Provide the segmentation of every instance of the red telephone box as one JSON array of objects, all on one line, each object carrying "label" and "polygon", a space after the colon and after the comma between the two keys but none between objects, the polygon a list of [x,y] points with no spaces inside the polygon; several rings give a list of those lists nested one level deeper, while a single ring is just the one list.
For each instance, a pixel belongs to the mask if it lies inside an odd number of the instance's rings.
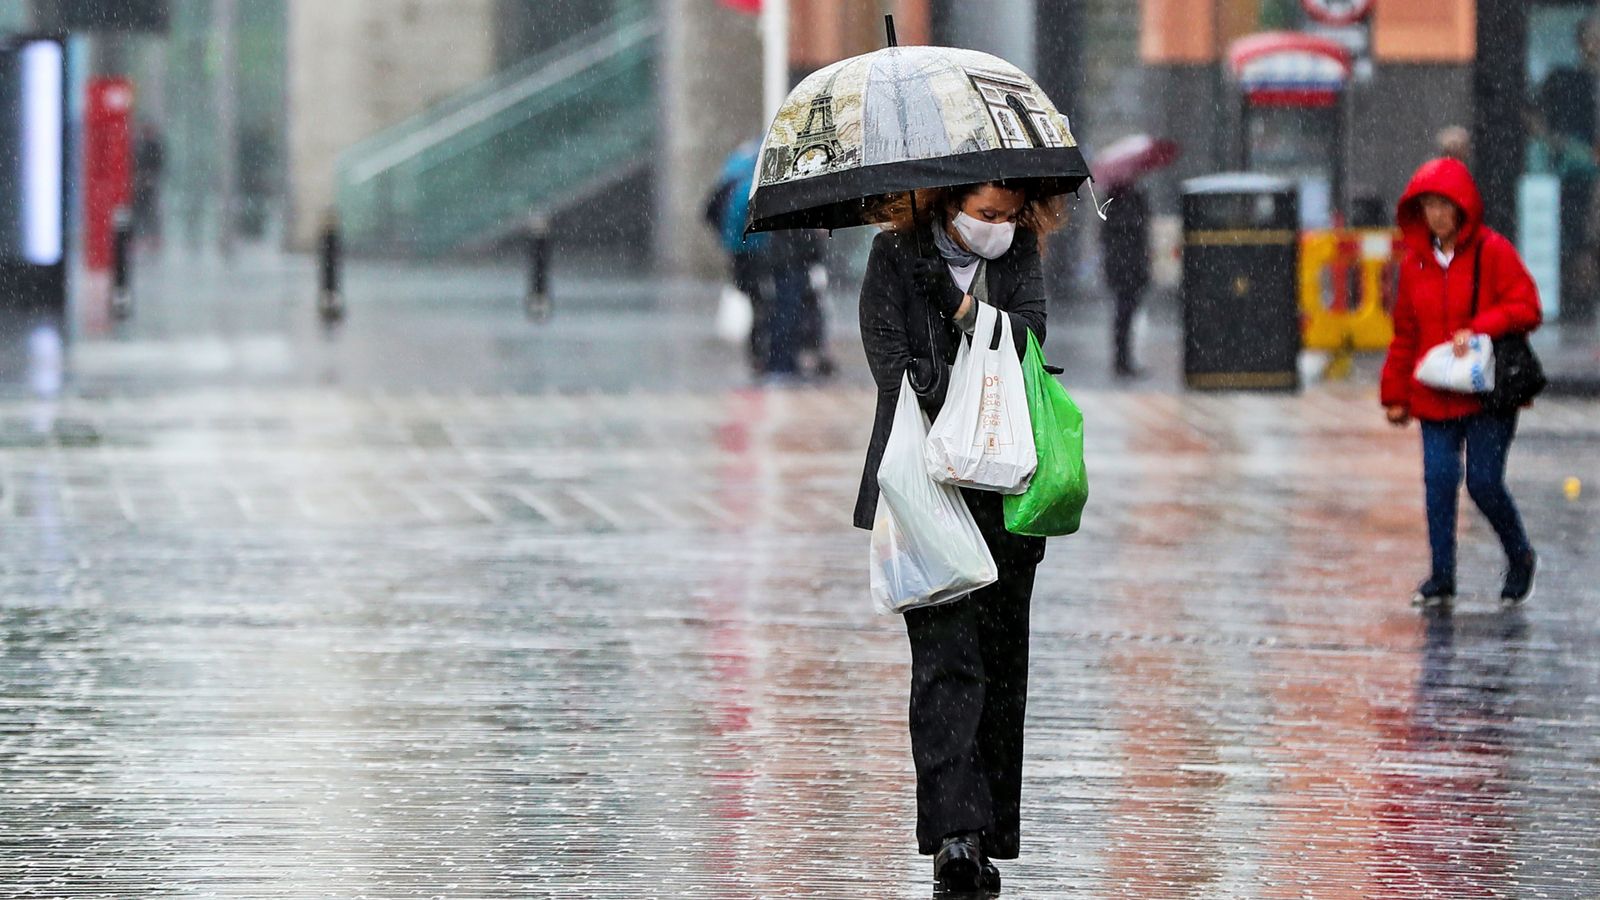
[{"label": "red telephone box", "polygon": [[131,203],[132,172],[131,125],[135,91],[131,82],[125,78],[101,77],[92,79],[87,84],[84,130],[84,255],[86,267],[94,271],[105,271],[111,266],[114,219],[117,213]]}]

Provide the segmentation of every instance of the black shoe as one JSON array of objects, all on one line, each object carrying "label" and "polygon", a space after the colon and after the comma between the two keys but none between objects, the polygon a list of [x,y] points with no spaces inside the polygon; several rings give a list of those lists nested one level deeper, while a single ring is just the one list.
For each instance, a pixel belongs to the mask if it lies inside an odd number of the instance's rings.
[{"label": "black shoe", "polygon": [[1447,580],[1434,575],[1418,586],[1412,601],[1413,606],[1423,609],[1431,609],[1448,608],[1453,604],[1455,596],[1455,585],[1453,580]]},{"label": "black shoe", "polygon": [[1113,370],[1115,376],[1120,379],[1131,380],[1136,380],[1144,377],[1145,371],[1140,367],[1130,364],[1116,364]]},{"label": "black shoe", "polygon": [[944,839],[934,861],[934,877],[941,887],[953,891],[974,891],[979,889],[982,879],[982,855],[977,832],[969,832],[948,836]]},{"label": "black shoe", "polygon": [[993,893],[999,893],[1002,888],[1001,874],[993,862],[984,857],[981,866],[980,885],[981,889]]},{"label": "black shoe", "polygon": [[1501,608],[1509,609],[1518,607],[1531,597],[1534,592],[1538,555],[1531,550],[1524,558],[1509,562],[1501,594]]}]

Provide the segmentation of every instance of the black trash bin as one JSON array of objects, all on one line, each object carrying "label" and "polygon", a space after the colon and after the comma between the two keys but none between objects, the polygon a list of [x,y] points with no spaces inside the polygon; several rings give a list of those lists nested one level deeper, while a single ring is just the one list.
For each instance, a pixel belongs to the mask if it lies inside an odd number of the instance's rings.
[{"label": "black trash bin", "polygon": [[1182,184],[1183,250],[1182,290],[1185,339],[1184,364],[1186,386],[1193,389],[1299,390],[1298,362],[1301,345],[1301,326],[1297,297],[1298,267],[1298,198],[1295,184],[1287,179],[1253,173],[1226,173],[1187,180]]}]

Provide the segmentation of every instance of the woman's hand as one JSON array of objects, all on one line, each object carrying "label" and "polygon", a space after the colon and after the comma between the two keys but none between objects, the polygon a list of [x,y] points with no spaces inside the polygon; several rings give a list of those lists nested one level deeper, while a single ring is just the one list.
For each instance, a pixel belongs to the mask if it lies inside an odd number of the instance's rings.
[{"label": "woman's hand", "polygon": [[1386,407],[1386,415],[1389,422],[1398,427],[1403,427],[1409,423],[1410,417],[1408,409],[1402,405],[1391,405]]},{"label": "woman's hand", "polygon": [[964,294],[959,305],[950,318],[965,330],[969,331],[975,319],[976,310],[975,305],[977,301],[969,294]]},{"label": "woman's hand", "polygon": [[1459,329],[1452,336],[1452,346],[1454,356],[1459,358],[1466,356],[1469,350],[1469,344],[1474,334],[1471,329]]}]

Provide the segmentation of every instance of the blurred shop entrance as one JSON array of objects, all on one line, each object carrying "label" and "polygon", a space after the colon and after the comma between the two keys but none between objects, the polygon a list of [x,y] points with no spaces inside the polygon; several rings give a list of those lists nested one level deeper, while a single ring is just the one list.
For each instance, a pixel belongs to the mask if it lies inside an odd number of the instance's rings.
[{"label": "blurred shop entrance", "polygon": [[1299,185],[1301,228],[1326,228],[1344,224],[1347,214],[1346,182],[1345,89],[1351,74],[1351,55],[1346,48],[1330,40],[1301,32],[1266,32],[1237,39],[1229,48],[1228,67],[1239,91],[1241,125],[1239,153],[1240,169],[1287,178]]}]

